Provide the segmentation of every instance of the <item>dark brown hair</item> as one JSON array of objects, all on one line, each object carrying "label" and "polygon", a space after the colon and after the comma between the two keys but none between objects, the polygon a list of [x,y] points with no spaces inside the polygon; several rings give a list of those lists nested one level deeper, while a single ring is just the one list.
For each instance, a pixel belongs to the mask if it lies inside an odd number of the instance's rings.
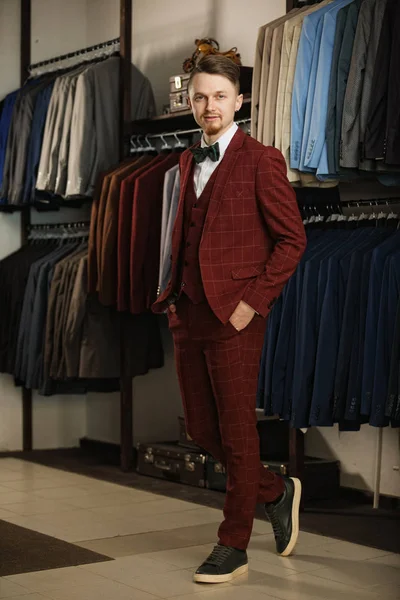
[{"label": "dark brown hair", "polygon": [[240,88],[240,84],[239,80],[240,76],[240,67],[227,57],[220,55],[207,55],[201,59],[191,73],[188,84],[188,88],[189,88],[195,75],[201,73],[205,73],[213,75],[220,75],[226,77],[236,88],[239,94]]}]

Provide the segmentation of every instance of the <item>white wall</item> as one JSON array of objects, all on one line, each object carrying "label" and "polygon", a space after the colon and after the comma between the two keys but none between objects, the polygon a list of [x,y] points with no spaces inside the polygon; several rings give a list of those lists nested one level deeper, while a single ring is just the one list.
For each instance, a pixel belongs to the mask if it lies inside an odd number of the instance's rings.
[{"label": "white wall", "polygon": [[[343,486],[364,490],[373,490],[375,475],[375,457],[377,442],[378,430],[368,425],[363,425],[360,432],[339,432],[338,428],[318,428],[310,429],[306,434],[305,438],[306,454],[322,458],[339,460],[341,464],[341,482]],[[381,487],[381,493],[400,497],[400,430],[385,428],[383,432]]]},{"label": "white wall", "polygon": [[87,45],[91,46],[101,42],[117,38],[120,34],[120,0],[86,0],[86,33]]}]

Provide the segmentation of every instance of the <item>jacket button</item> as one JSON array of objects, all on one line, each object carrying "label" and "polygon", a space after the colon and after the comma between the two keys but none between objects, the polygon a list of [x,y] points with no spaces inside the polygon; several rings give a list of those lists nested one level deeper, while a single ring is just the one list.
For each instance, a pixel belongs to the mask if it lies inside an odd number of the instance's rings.
[{"label": "jacket button", "polygon": [[186,284],[184,283],[186,282],[182,282],[181,284],[181,288],[184,288]]}]

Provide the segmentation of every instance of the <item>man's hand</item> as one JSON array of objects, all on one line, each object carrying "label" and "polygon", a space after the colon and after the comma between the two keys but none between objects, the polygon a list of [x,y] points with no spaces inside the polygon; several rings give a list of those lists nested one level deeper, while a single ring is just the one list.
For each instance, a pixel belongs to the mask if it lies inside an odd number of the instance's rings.
[{"label": "man's hand", "polygon": [[229,320],[230,322],[237,331],[241,331],[247,327],[254,317],[256,311],[243,301],[240,302],[232,315]]}]

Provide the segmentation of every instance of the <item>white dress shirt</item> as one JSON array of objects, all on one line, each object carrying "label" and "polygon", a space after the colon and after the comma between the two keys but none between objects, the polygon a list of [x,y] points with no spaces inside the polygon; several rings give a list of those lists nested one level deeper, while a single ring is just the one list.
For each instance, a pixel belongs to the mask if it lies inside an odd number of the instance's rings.
[{"label": "white dress shirt", "polygon": [[[234,123],[232,125],[217,141],[219,143],[220,157],[218,161],[213,161],[208,157],[201,163],[195,165],[194,174],[194,185],[196,197],[199,198],[207,184],[211,176],[222,160],[226,151],[238,128],[238,124]],[[201,142],[201,147],[203,148],[207,146],[203,135]]]}]

